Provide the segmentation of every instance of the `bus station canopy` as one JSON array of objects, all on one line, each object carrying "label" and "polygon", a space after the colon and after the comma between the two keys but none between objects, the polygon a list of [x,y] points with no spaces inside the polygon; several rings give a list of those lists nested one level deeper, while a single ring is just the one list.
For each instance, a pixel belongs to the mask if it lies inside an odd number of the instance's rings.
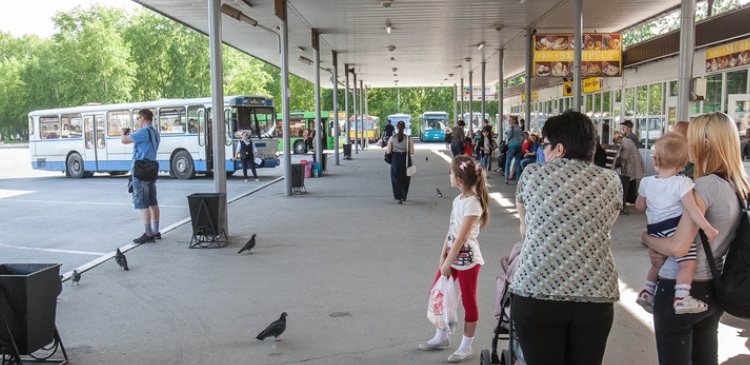
[{"label": "bus station canopy", "polygon": [[[348,64],[366,85],[376,88],[449,86],[460,83],[460,78],[468,86],[468,72],[473,71],[473,85],[481,83],[481,62],[486,62],[486,84],[497,83],[499,76],[499,49],[504,49],[504,74],[506,79],[525,72],[526,29],[531,28],[542,34],[572,34],[575,21],[574,0],[288,0],[289,59],[290,73],[310,81],[314,80],[312,40],[312,28],[320,32],[321,87],[331,88],[332,49],[338,52],[339,80],[343,81],[344,64]],[[258,25],[251,25],[252,21],[241,21],[227,15],[221,15],[223,42],[243,52],[276,66],[281,64],[279,28],[280,20],[276,17],[274,0],[223,0],[222,4],[230,6],[255,21]],[[618,0],[596,1],[586,0],[583,4],[583,33],[618,33],[646,20],[680,7],[681,0]],[[145,7],[205,34],[209,31],[208,0],[133,0]]]}]

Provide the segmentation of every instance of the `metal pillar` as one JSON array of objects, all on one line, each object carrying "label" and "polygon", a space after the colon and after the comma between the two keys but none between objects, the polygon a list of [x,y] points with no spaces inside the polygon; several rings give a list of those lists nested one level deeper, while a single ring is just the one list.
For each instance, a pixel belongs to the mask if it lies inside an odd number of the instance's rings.
[{"label": "metal pillar", "polygon": [[367,145],[368,139],[367,135],[369,128],[367,119],[367,115],[364,108],[364,97],[365,93],[364,88],[363,81],[364,80],[360,79],[359,98],[359,105],[360,109],[359,110],[362,116],[362,140],[361,142],[363,146],[363,150],[367,150]]},{"label": "metal pillar", "polygon": [[345,63],[345,94],[344,92],[345,100],[345,119],[346,117],[345,123],[346,129],[345,133],[346,137],[346,143],[351,144],[350,134],[351,128],[350,120],[351,114],[350,115],[349,91],[350,87],[349,86],[349,64]]},{"label": "metal pillar", "polygon": [[503,123],[504,119],[504,49],[501,48],[499,51],[499,61],[498,68],[499,66],[498,99],[498,113],[499,117],[497,122],[499,126],[497,127],[498,132],[502,140],[504,125]]},{"label": "metal pillar", "polygon": [[323,134],[323,130],[321,127],[321,108],[320,85],[320,61],[319,38],[319,33],[316,29],[312,29],[312,43],[314,63],[314,85],[315,89],[314,91],[315,113],[315,135],[314,144],[316,161],[320,164],[320,174],[322,177],[323,167],[323,163],[322,159],[323,155],[322,151],[324,147],[322,138]]},{"label": "metal pillar", "polygon": [[287,5],[286,0],[275,0],[275,4],[276,16],[280,18],[281,48],[281,87],[282,109],[282,118],[284,169],[284,196],[292,196],[291,161],[291,156],[292,152],[290,140],[290,125],[289,121],[290,115],[289,95],[290,97],[289,82],[289,63],[288,50],[289,46],[287,16]]},{"label": "metal pillar", "polygon": [[682,0],[681,13],[680,38],[680,46],[678,76],[677,121],[689,121],[690,113],[689,103],[690,99],[690,88],[692,80],[692,71],[694,59],[695,39],[695,0]]},{"label": "metal pillar", "polygon": [[[366,85],[362,88],[363,92],[364,114],[366,121],[369,114],[369,105],[368,103],[369,89]],[[368,137],[369,135],[370,128],[369,124],[369,120],[366,127],[367,133]],[[365,144],[369,149],[369,138],[366,138]]]},{"label": "metal pillar", "polygon": [[463,94],[464,88],[464,81],[463,76],[460,80],[460,89],[461,87],[460,94],[460,119],[463,119],[464,115],[464,92]]},{"label": "metal pillar", "polygon": [[473,69],[472,71],[470,67],[470,70],[468,74],[469,76],[469,102],[468,106],[469,122],[470,127],[469,128],[469,132],[471,136],[474,132],[473,127],[473,117],[474,119],[473,112]]},{"label": "metal pillar", "polygon": [[573,104],[573,110],[580,112],[581,110],[582,88],[582,74],[581,69],[582,65],[583,21],[583,0],[574,0],[574,16],[575,20],[574,33],[574,56],[573,79],[574,77],[573,92],[574,101]]},{"label": "metal pillar", "polygon": [[528,130],[530,129],[531,120],[530,116],[531,112],[531,103],[532,97],[531,93],[532,71],[533,45],[532,32],[532,28],[526,28],[526,51],[525,74],[525,91],[526,99],[524,105],[524,112],[526,123],[524,127]]},{"label": "metal pillar", "polygon": [[482,119],[486,118],[485,117],[486,111],[486,86],[485,82],[486,68],[486,62],[483,60],[481,64],[481,86],[482,90],[481,97],[482,95],[481,109]]},{"label": "metal pillar", "polygon": [[334,124],[334,161],[336,166],[340,165],[339,152],[339,146],[340,128],[338,118],[339,114],[338,95],[338,73],[337,52],[332,50],[332,61],[333,95],[333,104],[332,108]]},{"label": "metal pillar", "polygon": [[355,132],[354,135],[354,142],[355,154],[358,154],[359,150],[359,123],[357,122],[358,118],[357,99],[357,77],[356,73],[352,72],[353,76],[353,86],[352,101],[353,105],[354,127]]},{"label": "metal pillar", "polygon": [[210,63],[211,83],[212,91],[211,95],[212,103],[212,127],[213,133],[212,137],[213,149],[213,170],[214,174],[213,179],[215,193],[226,193],[226,161],[225,151],[226,133],[224,119],[223,84],[222,50],[222,32],[221,13],[220,9],[221,3],[219,0],[209,0],[209,30]]}]

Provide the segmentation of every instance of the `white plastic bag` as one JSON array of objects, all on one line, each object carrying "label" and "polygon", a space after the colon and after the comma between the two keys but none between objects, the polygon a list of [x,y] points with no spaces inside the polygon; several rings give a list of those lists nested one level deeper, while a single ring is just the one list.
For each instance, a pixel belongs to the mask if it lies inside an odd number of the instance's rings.
[{"label": "white plastic bag", "polygon": [[449,334],[454,333],[458,326],[458,310],[459,292],[456,281],[451,277],[441,275],[430,291],[428,303],[427,316],[428,320],[437,328],[442,330]]}]

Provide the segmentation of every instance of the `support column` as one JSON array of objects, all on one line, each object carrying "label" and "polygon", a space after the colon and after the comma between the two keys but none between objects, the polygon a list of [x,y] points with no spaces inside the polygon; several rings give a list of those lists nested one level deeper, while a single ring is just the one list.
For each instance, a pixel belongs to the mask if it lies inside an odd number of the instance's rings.
[{"label": "support column", "polygon": [[290,142],[290,126],[289,122],[290,114],[289,95],[290,97],[289,82],[288,43],[287,5],[286,0],[275,0],[275,4],[276,16],[280,18],[281,48],[281,87],[282,109],[282,120],[284,160],[284,196],[292,196],[291,175],[291,158],[292,150]]},{"label": "support column", "polygon": [[336,166],[340,165],[339,153],[339,149],[340,127],[338,119],[339,112],[338,95],[338,73],[337,52],[332,50],[332,62],[333,94],[333,104],[332,109],[334,125],[334,162]]},{"label": "support column", "polygon": [[323,134],[323,130],[321,127],[321,108],[320,85],[320,62],[319,39],[319,33],[316,29],[312,29],[312,43],[314,63],[314,83],[315,121],[315,135],[314,144],[316,161],[320,164],[320,172],[322,177],[322,171],[323,163],[322,159],[323,142],[322,138]]},{"label": "support column", "polygon": [[345,62],[345,94],[344,92],[345,100],[345,115],[346,121],[345,119],[346,132],[345,130],[346,142],[347,144],[351,144],[351,140],[350,133],[351,129],[350,118],[351,117],[350,108],[349,97],[350,99],[349,91],[350,87],[349,86],[349,64]]},{"label": "support column", "polygon": [[690,88],[692,80],[692,72],[694,59],[695,39],[695,0],[682,0],[681,13],[680,36],[680,46],[678,76],[677,121],[690,121],[690,108],[689,104],[690,98]]},{"label": "support column", "polygon": [[574,80],[573,89],[573,95],[574,99],[573,106],[573,110],[580,112],[581,110],[582,86],[582,66],[583,20],[583,0],[574,0],[574,17],[575,21],[574,32],[574,59],[573,76]]},{"label": "support column", "polygon": [[486,118],[485,117],[486,111],[486,86],[485,82],[486,72],[486,62],[483,60],[481,64],[481,86],[482,90],[481,97],[482,95],[481,109],[482,119]]},{"label": "support column", "polygon": [[352,70],[353,78],[353,97],[352,101],[353,105],[353,111],[355,132],[354,134],[355,154],[358,154],[359,150],[359,123],[357,122],[358,118],[357,99],[357,75]]},{"label": "support column", "polygon": [[473,110],[473,69],[472,71],[470,67],[470,70],[468,74],[469,76],[469,105],[468,109],[469,119],[469,133],[470,135],[474,133],[473,126],[473,117],[474,119]]},{"label": "support column", "polygon": [[504,49],[501,48],[499,51],[499,65],[498,63],[499,71],[498,94],[498,113],[499,115],[497,123],[498,123],[498,132],[502,140],[504,131],[504,92]]},{"label": "support column", "polygon": [[526,122],[525,126],[526,130],[530,129],[531,120],[530,116],[531,112],[531,103],[532,99],[531,90],[532,75],[533,41],[532,28],[526,28],[526,51],[525,74],[525,91],[526,99],[524,105],[524,118]]}]

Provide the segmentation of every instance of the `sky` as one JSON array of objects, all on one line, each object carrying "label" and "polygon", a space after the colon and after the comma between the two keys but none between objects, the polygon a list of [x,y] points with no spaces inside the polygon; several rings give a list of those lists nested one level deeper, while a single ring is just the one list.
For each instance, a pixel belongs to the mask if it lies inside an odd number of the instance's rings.
[{"label": "sky", "polygon": [[130,10],[136,9],[141,6],[131,0],[51,0],[15,1],[5,0],[0,3],[0,31],[7,32],[16,37],[20,37],[27,34],[35,34],[43,38],[50,38],[55,31],[52,19],[58,12],[64,11],[68,11],[79,5],[86,8],[93,4],[98,4],[111,7],[122,8]]}]

